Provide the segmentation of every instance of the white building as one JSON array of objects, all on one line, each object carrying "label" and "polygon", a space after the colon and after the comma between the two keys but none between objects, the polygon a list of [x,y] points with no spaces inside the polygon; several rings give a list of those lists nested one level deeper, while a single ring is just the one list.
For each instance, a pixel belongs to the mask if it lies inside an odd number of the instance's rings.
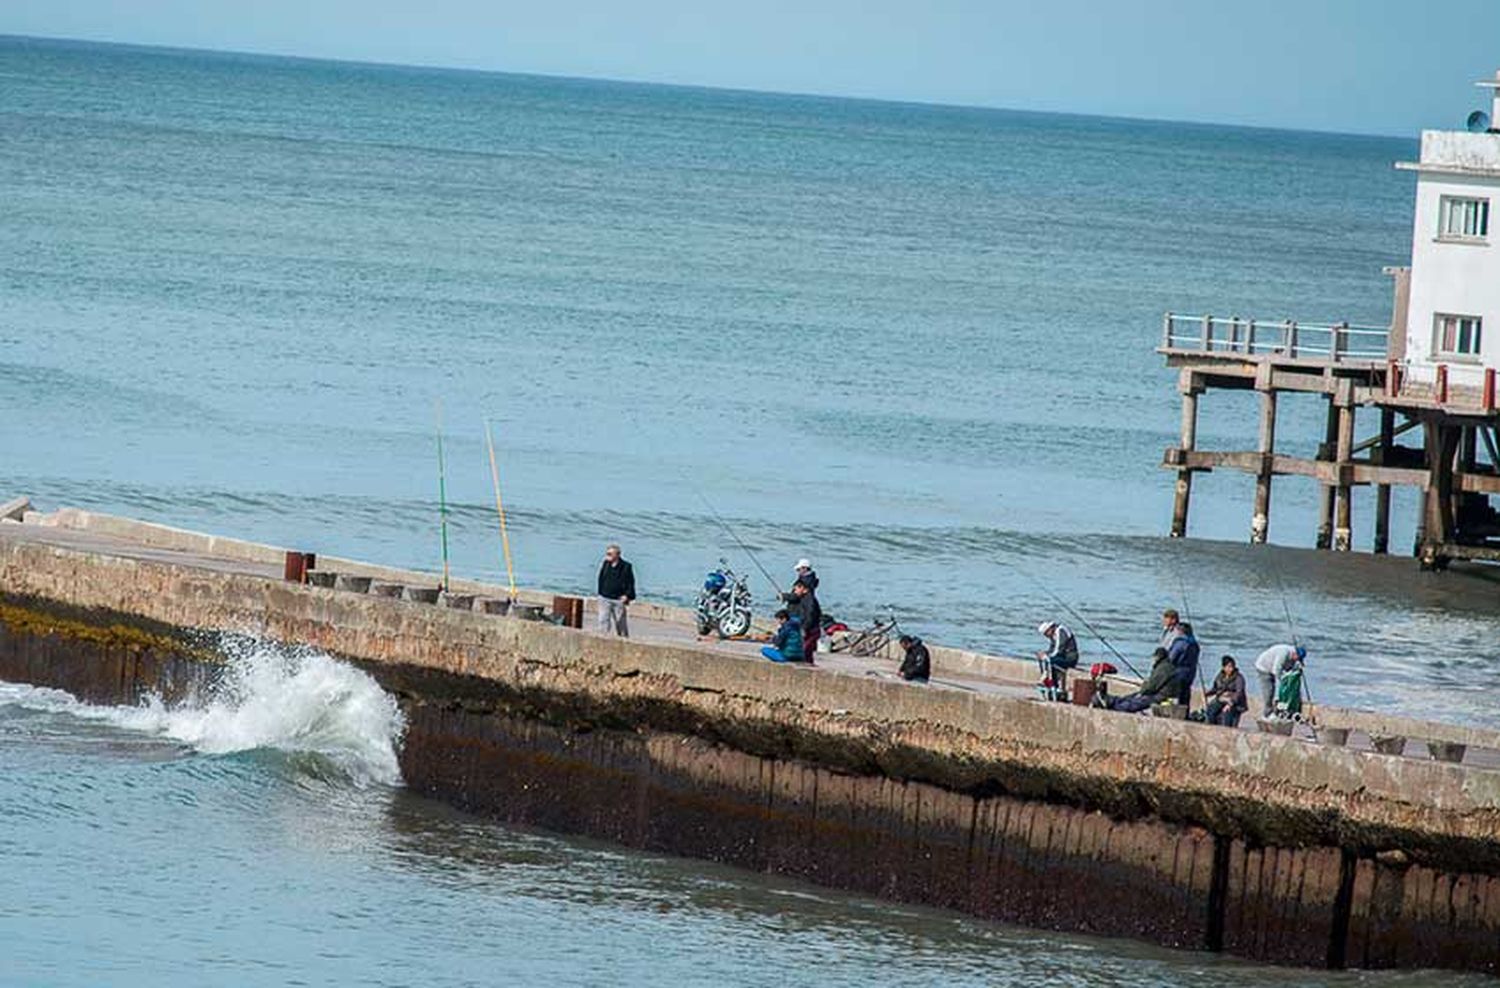
[{"label": "white building", "polygon": [[[1418,175],[1408,293],[1399,291],[1389,355],[1404,362],[1412,381],[1436,382],[1441,366],[1450,384],[1460,387],[1483,387],[1486,368],[1500,368],[1500,130],[1500,74],[1478,85],[1492,90],[1493,110],[1488,121],[1475,120],[1476,131],[1423,131],[1419,162],[1399,162],[1397,167]],[[1404,321],[1400,299],[1405,294]]]}]

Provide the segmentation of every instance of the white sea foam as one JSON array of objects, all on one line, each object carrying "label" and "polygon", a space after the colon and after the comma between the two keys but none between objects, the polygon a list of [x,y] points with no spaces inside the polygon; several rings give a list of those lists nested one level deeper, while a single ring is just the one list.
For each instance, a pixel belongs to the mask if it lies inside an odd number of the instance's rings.
[{"label": "white sea foam", "polygon": [[317,651],[284,649],[251,639],[231,639],[220,645],[228,660],[225,675],[202,697],[169,707],[156,696],[149,696],[138,706],[97,706],[84,703],[63,691],[16,684],[0,684],[0,706],[13,706],[104,722],[119,728],[173,739],[209,755],[261,750],[314,754],[327,760],[358,784],[400,784],[397,750],[405,730],[405,718],[394,700],[367,673]]}]

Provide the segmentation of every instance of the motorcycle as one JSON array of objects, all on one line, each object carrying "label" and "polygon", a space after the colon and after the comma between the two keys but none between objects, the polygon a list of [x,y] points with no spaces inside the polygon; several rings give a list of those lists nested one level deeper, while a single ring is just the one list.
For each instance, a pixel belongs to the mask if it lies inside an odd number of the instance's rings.
[{"label": "motorcycle", "polygon": [[746,577],[737,575],[730,569],[726,560],[721,558],[719,568],[708,574],[697,601],[696,622],[698,634],[705,635],[715,631],[720,638],[735,638],[743,636],[749,631],[751,623],[751,597]]}]

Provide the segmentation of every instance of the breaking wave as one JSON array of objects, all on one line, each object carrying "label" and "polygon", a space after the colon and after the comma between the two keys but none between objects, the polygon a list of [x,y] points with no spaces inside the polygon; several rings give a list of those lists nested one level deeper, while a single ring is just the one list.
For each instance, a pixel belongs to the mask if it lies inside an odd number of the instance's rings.
[{"label": "breaking wave", "polygon": [[18,684],[0,683],[0,705],[79,718],[179,742],[202,754],[223,755],[256,751],[273,751],[295,756],[312,756],[359,785],[398,785],[401,781],[397,755],[405,730],[405,718],[395,701],[367,673],[314,650],[288,650],[253,639],[228,639],[219,646],[228,659],[223,675],[199,697],[170,706],[152,694],[136,706],[103,706],[87,704],[63,691]]}]

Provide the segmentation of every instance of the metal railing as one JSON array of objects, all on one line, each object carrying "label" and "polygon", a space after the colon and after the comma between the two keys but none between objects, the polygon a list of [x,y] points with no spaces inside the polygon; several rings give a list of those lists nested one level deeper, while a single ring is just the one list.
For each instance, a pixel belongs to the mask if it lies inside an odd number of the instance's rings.
[{"label": "metal railing", "polygon": [[1273,321],[1227,317],[1178,315],[1169,312],[1164,316],[1162,348],[1166,350],[1276,357],[1334,362],[1348,361],[1375,362],[1387,360],[1390,327],[1357,326],[1343,323],[1333,325],[1302,323],[1291,320]]}]

